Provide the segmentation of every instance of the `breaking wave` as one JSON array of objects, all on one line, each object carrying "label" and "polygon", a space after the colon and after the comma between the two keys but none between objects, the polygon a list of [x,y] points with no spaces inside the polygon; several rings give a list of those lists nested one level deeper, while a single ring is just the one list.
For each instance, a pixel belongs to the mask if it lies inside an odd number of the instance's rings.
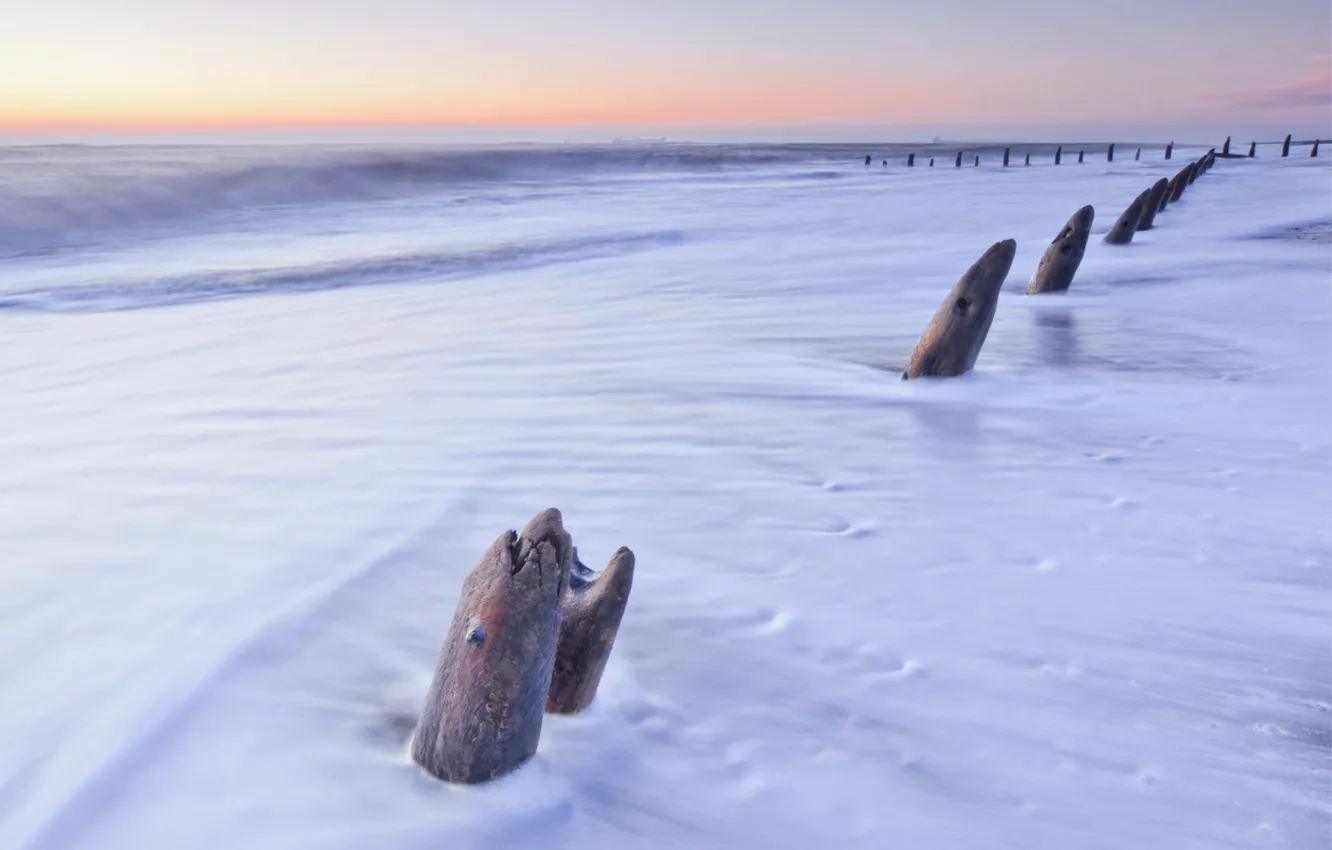
[{"label": "breaking wave", "polygon": [[794,147],[707,146],[662,144],[565,148],[533,147],[466,149],[393,149],[329,147],[100,147],[68,146],[0,148],[0,256],[43,255],[96,242],[110,233],[143,226],[177,227],[191,219],[238,210],[374,200],[504,184],[546,183],[637,172],[691,171],[705,172],[818,159],[820,152]]}]

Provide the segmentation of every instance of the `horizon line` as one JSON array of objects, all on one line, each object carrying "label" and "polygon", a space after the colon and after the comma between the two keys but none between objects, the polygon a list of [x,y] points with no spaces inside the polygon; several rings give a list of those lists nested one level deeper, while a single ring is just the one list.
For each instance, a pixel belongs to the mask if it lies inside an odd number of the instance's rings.
[{"label": "horizon line", "polygon": [[[863,123],[839,122],[715,124],[581,123],[448,123],[352,122],[184,124],[172,123],[0,123],[0,145],[17,146],[4,137],[113,135],[118,136],[331,136],[339,134],[403,136],[413,134],[438,135],[499,135],[507,138],[467,140],[461,143],[557,144],[550,136],[567,135],[582,136],[605,134],[605,141],[574,141],[566,138],[563,143],[690,144],[720,143],[717,139],[689,138],[694,134],[727,136],[727,144],[890,144],[894,145],[1013,144],[1166,145],[1202,146],[1211,142],[1188,141],[1188,136],[1212,134],[1199,126],[1184,129],[1184,136],[1147,138],[1159,134],[1152,121],[1070,122],[980,122],[931,122]],[[897,136],[914,131],[922,133],[922,138],[895,140],[870,136],[876,132]],[[1267,140],[1239,137],[1242,142],[1264,145],[1283,144],[1285,136]],[[1129,134],[1148,131],[1138,138],[1128,135],[1116,138],[1105,132],[1118,124]],[[1320,132],[1307,139],[1292,138],[1292,143],[1324,141]],[[756,137],[784,133],[791,137],[780,141]],[[34,144],[91,144],[72,140],[68,142],[39,142]],[[1077,137],[1078,127],[1084,127],[1094,135]],[[520,138],[525,132],[546,138]],[[942,135],[950,132],[959,134],[949,139]],[[393,139],[369,139],[368,143]],[[356,142],[324,141],[329,144]]]}]

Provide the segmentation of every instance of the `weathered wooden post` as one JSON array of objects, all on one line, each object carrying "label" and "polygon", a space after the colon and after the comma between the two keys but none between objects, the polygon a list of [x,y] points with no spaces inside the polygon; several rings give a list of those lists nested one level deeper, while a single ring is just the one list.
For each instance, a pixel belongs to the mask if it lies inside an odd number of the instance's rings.
[{"label": "weathered wooden post", "polygon": [[1284,158],[1289,156],[1289,151],[1291,144],[1292,140],[1292,136],[1288,134],[1284,141],[1282,151],[1282,157]]},{"label": "weathered wooden post", "polygon": [[1031,162],[1031,154],[1028,152],[1025,156],[1025,166],[1030,166]]},{"label": "weathered wooden post", "polygon": [[1187,184],[1192,185],[1195,181],[1200,173],[1201,165],[1201,160],[1192,163],[1189,169],[1187,179]]},{"label": "weathered wooden post", "polygon": [[1172,200],[1178,183],[1178,178],[1176,176],[1171,178],[1168,182],[1166,190],[1160,200],[1160,206],[1157,213],[1165,211]]},{"label": "weathered wooden post", "polygon": [[904,380],[925,377],[949,377],[961,375],[971,370],[980,352],[993,319],[1000,290],[1015,257],[1016,240],[1008,239],[991,246],[954,286],[930,322],[913,352],[909,365],[902,375]]},{"label": "weathered wooden post", "polygon": [[1046,249],[1029,284],[1027,295],[1063,291],[1068,289],[1083,258],[1094,218],[1094,208],[1090,204],[1077,211],[1069,220]]},{"label": "weathered wooden post", "polygon": [[1011,149],[1006,147],[1004,151],[1003,160],[1003,167],[1009,167]]},{"label": "weathered wooden post", "polygon": [[974,164],[975,167],[978,167],[980,159],[979,154],[975,155]]},{"label": "weathered wooden post", "polygon": [[1130,242],[1138,228],[1138,224],[1141,219],[1143,208],[1146,204],[1153,189],[1149,189],[1142,191],[1117,220],[1105,237],[1103,241],[1109,244],[1126,244]]},{"label": "weathered wooden post", "polygon": [[930,158],[929,163],[929,167],[934,167],[935,163],[935,162],[934,158]]},{"label": "weathered wooden post", "polygon": [[465,580],[411,746],[412,758],[435,777],[451,783],[480,783],[500,777],[526,762],[536,752],[552,678],[561,626],[558,610],[569,584],[574,551],[558,510],[550,509],[536,516],[520,534],[507,530],[494,543]]},{"label": "weathered wooden post", "polygon": [[871,165],[872,161],[872,155],[867,154],[865,158],[865,165],[867,166]]},{"label": "weathered wooden post", "polygon": [[1107,162],[1114,162],[1115,143],[1111,143],[1108,148],[1107,153]]},{"label": "weathered wooden post", "polygon": [[600,573],[595,573],[580,562],[575,549],[569,585],[560,605],[562,619],[551,683],[546,703],[546,712],[560,714],[576,714],[592,703],[608,660],[631,591],[635,559],[631,550],[622,547],[612,557],[607,568]]},{"label": "weathered wooden post", "polygon": [[914,167],[915,161],[915,153],[910,153],[908,157],[907,163],[908,167]]},{"label": "weathered wooden post", "polygon": [[1169,181],[1161,177],[1152,187],[1146,201],[1143,206],[1136,230],[1143,231],[1151,229],[1154,225],[1154,220],[1157,214],[1163,206],[1162,202],[1169,185]]},{"label": "weathered wooden post", "polygon": [[1137,148],[1137,149],[1135,153],[1135,161],[1140,161],[1141,152],[1141,148]]},{"label": "weathered wooden post", "polygon": [[956,155],[955,163],[955,167],[960,168],[962,159],[962,153],[960,150]]},{"label": "weathered wooden post", "polygon": [[1248,155],[1249,158],[1254,158],[1256,155],[1256,141],[1250,143],[1251,144]]},{"label": "weathered wooden post", "polygon": [[1222,157],[1228,157],[1230,154],[1231,137],[1227,136],[1223,145],[1222,152]]},{"label": "weathered wooden post", "polygon": [[1084,157],[1085,151],[1080,150],[1078,156],[1078,163],[1083,165],[1084,161]]},{"label": "weathered wooden post", "polygon": [[1316,138],[1310,154],[1311,158],[1314,158],[1318,156],[1320,140]]},{"label": "weathered wooden post", "polygon": [[1173,140],[1166,146],[1164,159],[1169,161],[1172,157],[1173,149]]},{"label": "weathered wooden post", "polygon": [[1058,146],[1056,151],[1055,158],[1055,165],[1060,165],[1061,161],[1062,153],[1062,146]]},{"label": "weathered wooden post", "polygon": [[1191,166],[1186,166],[1175,175],[1175,177],[1173,181],[1175,185],[1171,193],[1170,202],[1173,203],[1179,201],[1185,189],[1189,183],[1189,173]]}]

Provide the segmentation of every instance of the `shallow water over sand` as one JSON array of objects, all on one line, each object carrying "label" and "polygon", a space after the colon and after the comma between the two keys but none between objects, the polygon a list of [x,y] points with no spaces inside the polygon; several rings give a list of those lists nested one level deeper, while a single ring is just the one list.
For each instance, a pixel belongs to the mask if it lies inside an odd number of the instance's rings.
[{"label": "shallow water over sand", "polygon": [[[0,363],[9,421],[0,454],[0,846],[22,848],[629,848],[838,847],[1297,848],[1326,842],[1329,819],[1329,588],[1332,584],[1329,253],[1323,241],[1256,237],[1332,222],[1328,166],[1315,160],[1223,160],[1128,247],[1099,240],[1136,193],[1183,164],[1157,161],[910,170],[829,157],[698,151],[686,165],[615,163],[451,181],[380,168],[379,181],[333,169],[318,190],[247,160],[245,195],[194,152],[176,152],[162,179],[83,150],[106,193],[49,205],[8,248],[0,273]],[[585,561],[597,568],[621,544],[637,552],[635,588],[599,697],[585,716],[548,719],[536,761],[487,788],[444,788],[410,765],[405,746],[463,577],[498,533],[558,505]],[[1011,236],[1020,248],[976,372],[952,382],[901,382],[900,369],[946,291],[990,243]],[[1083,203],[1098,209],[1086,260],[1066,296],[1022,295],[1042,250]],[[75,197],[70,186],[45,184],[44,199]]]}]

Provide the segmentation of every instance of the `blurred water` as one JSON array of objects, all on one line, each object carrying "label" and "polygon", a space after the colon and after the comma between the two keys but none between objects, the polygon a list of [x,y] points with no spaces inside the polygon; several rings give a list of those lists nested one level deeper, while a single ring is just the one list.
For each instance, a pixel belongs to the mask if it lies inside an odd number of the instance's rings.
[{"label": "blurred water", "polygon": [[[253,847],[802,847],[1312,847],[1328,837],[1330,509],[1329,254],[1321,243],[1264,237],[1332,218],[1327,167],[1307,161],[1224,161],[1127,248],[1098,240],[1136,193],[1180,161],[968,169],[867,167],[850,150],[707,149],[418,153],[281,149],[6,150],[1,171],[0,378],[8,406],[0,470],[0,845],[26,848]],[[403,747],[465,573],[497,534],[557,505],[589,565],[627,543],[639,556],[635,590],[599,700],[585,717],[548,720],[538,760],[507,781],[482,789],[444,789],[411,767]],[[903,383],[897,373],[946,290],[992,242],[1011,236],[1020,250],[975,374],[955,381]],[[1046,243],[1083,203],[1097,206],[1096,236],[1067,296],[1020,294]]]}]

